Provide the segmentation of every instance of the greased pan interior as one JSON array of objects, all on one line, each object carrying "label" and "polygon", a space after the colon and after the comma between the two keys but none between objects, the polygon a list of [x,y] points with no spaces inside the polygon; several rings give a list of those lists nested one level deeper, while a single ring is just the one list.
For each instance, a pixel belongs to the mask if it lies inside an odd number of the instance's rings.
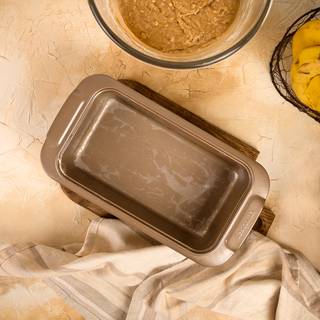
[{"label": "greased pan interior", "polygon": [[94,97],[81,121],[60,155],[61,172],[69,179],[108,202],[114,204],[130,215],[192,250],[198,252],[207,251],[217,243],[235,214],[239,203],[250,187],[250,178],[246,169],[241,164],[204,141],[190,134],[180,127],[112,89],[108,89],[101,92]]}]

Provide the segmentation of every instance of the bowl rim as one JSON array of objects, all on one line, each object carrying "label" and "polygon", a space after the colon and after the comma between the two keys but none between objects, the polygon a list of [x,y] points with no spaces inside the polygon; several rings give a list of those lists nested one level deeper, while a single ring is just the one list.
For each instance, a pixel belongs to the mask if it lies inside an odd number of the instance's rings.
[{"label": "bowl rim", "polygon": [[263,10],[257,21],[249,31],[248,33],[232,46],[226,50],[216,55],[211,56],[207,58],[191,61],[182,62],[159,59],[144,53],[134,48],[129,45],[112,31],[112,30],[106,23],[102,17],[96,4],[96,0],[88,0],[88,4],[95,19],[101,28],[110,39],[119,47],[132,56],[146,63],[160,67],[170,69],[193,69],[205,67],[225,59],[238,51],[251,40],[263,24],[265,21],[272,7],[273,0],[267,0]]}]

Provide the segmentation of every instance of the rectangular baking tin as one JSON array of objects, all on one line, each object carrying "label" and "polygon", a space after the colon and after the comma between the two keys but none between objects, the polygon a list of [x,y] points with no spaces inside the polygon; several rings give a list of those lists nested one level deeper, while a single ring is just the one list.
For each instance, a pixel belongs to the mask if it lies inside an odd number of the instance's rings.
[{"label": "rectangular baking tin", "polygon": [[261,211],[269,188],[269,178],[265,171],[259,164],[197,127],[121,83],[106,76],[96,75],[82,81],[63,106],[50,129],[41,153],[42,162],[47,174],[69,189],[121,219],[128,224],[200,263],[208,265],[218,265],[226,261],[241,245],[253,226]]}]

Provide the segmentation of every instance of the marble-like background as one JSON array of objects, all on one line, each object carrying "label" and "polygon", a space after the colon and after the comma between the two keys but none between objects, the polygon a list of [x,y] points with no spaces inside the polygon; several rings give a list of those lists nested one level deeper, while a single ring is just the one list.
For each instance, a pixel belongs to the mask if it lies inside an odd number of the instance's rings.
[{"label": "marble-like background", "polygon": [[127,78],[139,81],[247,142],[261,151],[259,160],[267,169],[271,178],[271,192],[267,203],[275,212],[276,218],[268,236],[301,251],[320,269],[320,125],[285,102],[274,89],[269,78],[268,65],[273,48],[291,22],[306,11],[316,6],[319,1],[306,0],[276,1],[269,18],[260,32],[243,50],[225,61],[206,69],[191,71],[174,71],[157,69],[137,61],[115,47],[100,29],[90,13],[86,0],[27,0],[0,0],[0,238],[1,242],[33,241],[55,246],[82,240],[92,214],[69,201],[61,191],[58,185],[47,177],[41,167],[39,153],[47,131],[55,116],[68,95],[83,77],[97,73],[104,73],[116,78]]}]

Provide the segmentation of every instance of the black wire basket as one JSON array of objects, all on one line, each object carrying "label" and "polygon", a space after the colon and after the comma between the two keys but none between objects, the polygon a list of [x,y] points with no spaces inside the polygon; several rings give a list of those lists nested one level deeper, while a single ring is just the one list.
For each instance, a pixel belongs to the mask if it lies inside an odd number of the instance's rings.
[{"label": "black wire basket", "polygon": [[288,29],[279,43],[276,47],[273,53],[270,63],[270,72],[273,84],[281,96],[296,107],[302,112],[306,113],[314,119],[320,123],[320,113],[310,108],[300,101],[293,90],[291,86],[290,71],[292,63],[292,39],[295,33],[302,25],[311,20],[320,19],[320,7],[309,11],[295,21]]}]

